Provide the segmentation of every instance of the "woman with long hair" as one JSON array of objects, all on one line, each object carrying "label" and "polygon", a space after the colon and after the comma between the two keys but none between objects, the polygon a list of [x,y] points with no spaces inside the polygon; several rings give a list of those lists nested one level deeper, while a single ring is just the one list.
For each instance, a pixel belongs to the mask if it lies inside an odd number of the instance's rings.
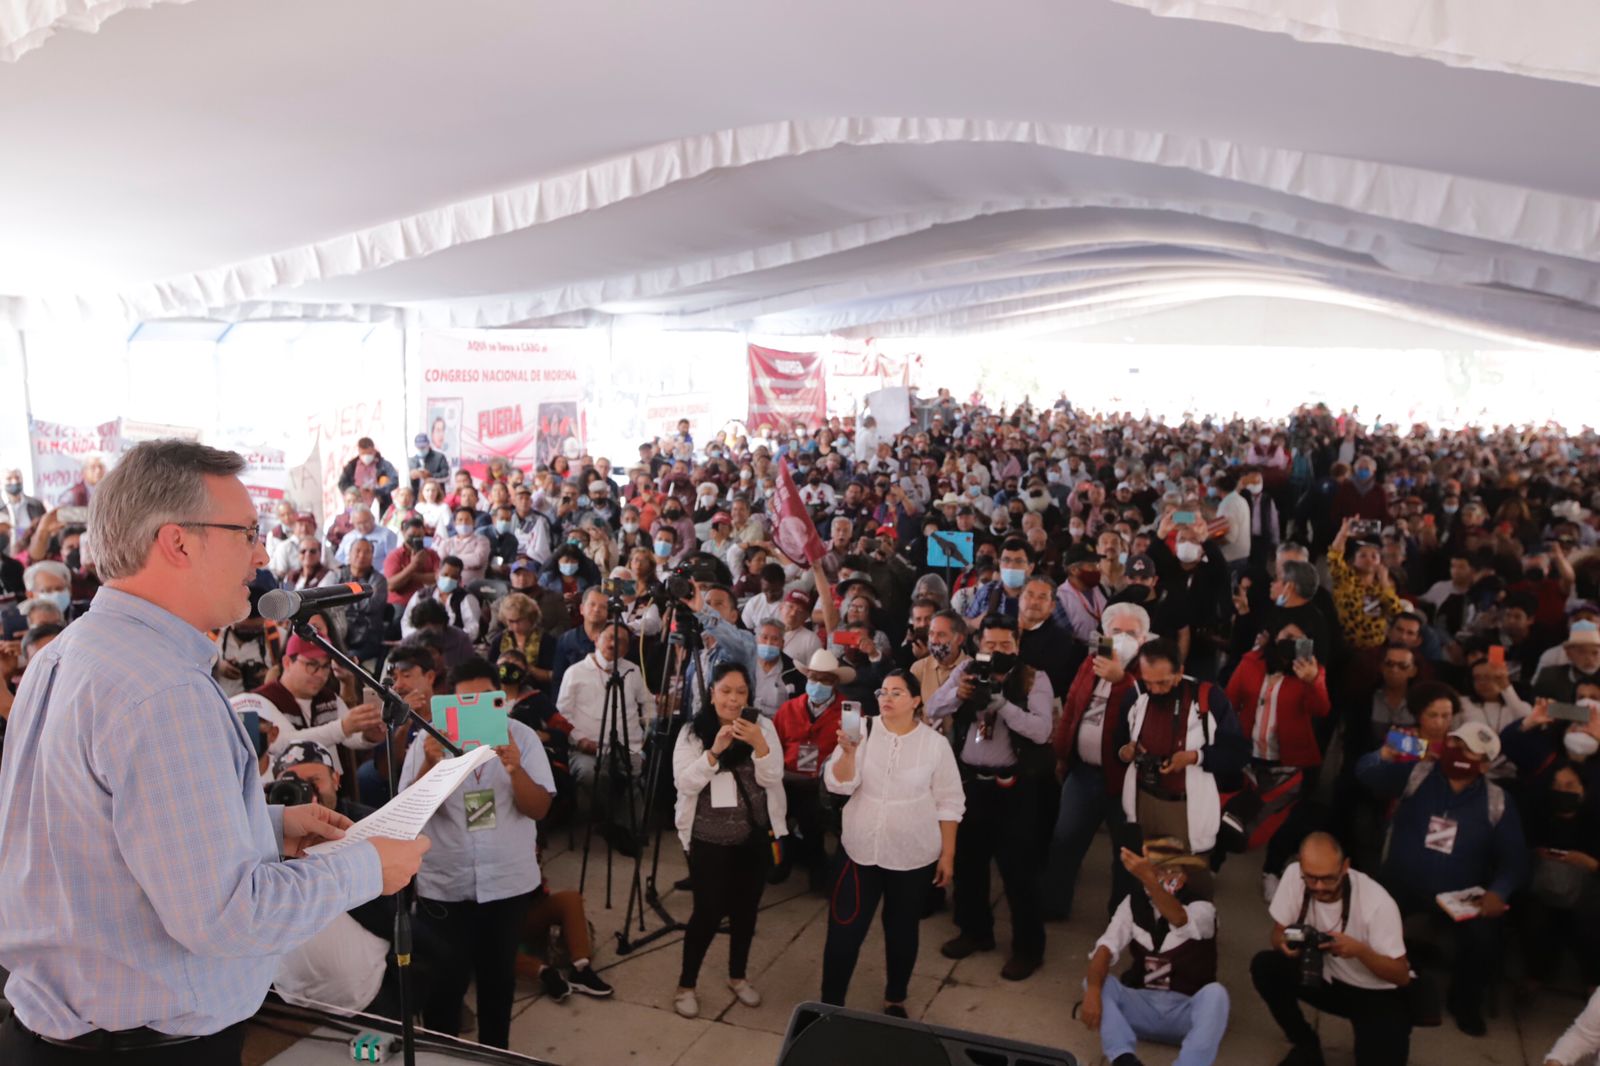
[{"label": "woman with long hair", "polygon": [[683,964],[673,1009],[690,1019],[700,1013],[696,987],[700,966],[724,916],[730,921],[729,986],[744,1006],[759,1007],[761,997],[745,976],[773,838],[785,835],[787,807],[783,784],[783,749],[773,725],[752,707],[752,680],[742,663],[724,662],[713,669],[708,700],[679,735],[674,754],[674,778],[678,793],[675,822],[688,855],[694,905],[683,943]]},{"label": "woman with long hair", "polygon": [[957,828],[965,808],[964,791],[954,753],[948,741],[923,720],[920,683],[906,670],[889,672],[877,693],[880,716],[864,720],[859,737],[839,730],[838,744],[823,773],[827,790],[847,798],[842,815],[842,848],[846,860],[832,890],[823,966],[821,1001],[842,1006],[860,950],[881,900],[887,967],[884,1013],[904,1018],[907,987],[918,951],[918,929],[931,886],[945,887],[953,878]]}]

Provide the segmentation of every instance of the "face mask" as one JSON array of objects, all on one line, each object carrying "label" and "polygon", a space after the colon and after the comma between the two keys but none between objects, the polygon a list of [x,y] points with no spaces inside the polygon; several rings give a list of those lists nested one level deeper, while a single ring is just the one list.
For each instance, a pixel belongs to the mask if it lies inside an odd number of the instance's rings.
[{"label": "face mask", "polygon": [[526,674],[521,667],[507,664],[499,667],[499,675],[503,684],[514,687],[519,687]]},{"label": "face mask", "polygon": [[512,524],[509,520],[500,520],[495,523],[495,528],[498,533],[503,534],[510,533]]},{"label": "face mask", "polygon": [[558,568],[561,575],[568,577],[576,575],[579,569],[578,563],[574,561],[569,560],[558,563]]},{"label": "face mask", "polygon": [[475,531],[475,527],[473,523],[456,523],[454,527],[455,533],[459,536],[466,536],[470,535]]},{"label": "face mask", "polygon": [[1250,483],[1243,486],[1244,491],[1252,495],[1259,494],[1262,490],[1262,485],[1259,483]]},{"label": "face mask", "polygon": [[455,591],[458,586],[457,579],[442,576],[437,578],[436,583],[437,590],[441,593],[447,595]]},{"label": "face mask", "polygon": [[672,554],[674,546],[672,542],[664,540],[655,540],[653,546],[655,555],[664,558],[668,557]]},{"label": "face mask", "polygon": [[1274,603],[1281,608],[1287,605],[1288,597],[1288,593],[1283,593],[1274,598]]},{"label": "face mask", "polygon": [[14,496],[20,495],[22,491],[22,483],[19,481],[7,481],[5,484],[5,490],[7,494]]},{"label": "face mask", "polygon": [[1014,590],[1019,589],[1024,585],[1027,575],[1027,571],[1023,569],[1005,567],[1000,570],[1001,581],[1005,588]]},{"label": "face mask", "polygon": [[756,650],[758,658],[765,662],[771,662],[777,660],[781,652],[781,648],[778,646],[762,644],[758,644]]},{"label": "face mask", "polygon": [[671,521],[676,521],[682,517],[682,513],[680,509],[672,508],[664,511],[664,517]]},{"label": "face mask", "polygon": [[1118,553],[1117,557],[1119,565],[1126,565],[1128,558],[1128,554],[1125,550]]},{"label": "face mask", "polygon": [[806,686],[807,696],[813,704],[822,705],[831,701],[834,691],[833,686],[816,681],[809,681]]},{"label": "face mask", "polygon": [[1138,640],[1130,634],[1118,633],[1111,637],[1114,653],[1121,664],[1125,666],[1137,655],[1139,648]]},{"label": "face mask", "polygon": [[1362,481],[1370,480],[1372,476],[1372,471],[1366,468],[1356,468],[1354,471],[1354,476],[1357,480]]},{"label": "face mask", "polygon": [[1071,537],[1075,539],[1083,537],[1085,531],[1083,525],[1069,525],[1068,530]]},{"label": "face mask", "polygon": [[1191,541],[1183,541],[1176,546],[1175,554],[1181,563],[1194,563],[1199,561],[1204,555],[1202,546]]},{"label": "face mask", "polygon": [[1097,587],[1101,583],[1102,575],[1098,569],[1085,569],[1078,572],[1079,579],[1083,585],[1089,588]]},{"label": "face mask", "polygon": [[1586,759],[1594,755],[1600,747],[1600,741],[1590,734],[1576,729],[1569,729],[1563,737],[1563,745],[1569,756],[1576,759]]},{"label": "face mask", "polygon": [[1582,806],[1584,797],[1579,793],[1563,791],[1552,791],[1549,795],[1549,805],[1552,813],[1558,816],[1568,816],[1577,814]]},{"label": "face mask", "polygon": [[621,525],[622,530],[629,535],[637,532],[639,528],[639,523],[635,521],[624,521]]},{"label": "face mask", "polygon": [[939,642],[932,642],[928,645],[930,653],[935,660],[942,662],[950,657],[953,649],[951,644]]},{"label": "face mask", "polygon": [[1459,505],[1453,505],[1447,504],[1442,507],[1443,513],[1447,516],[1454,516],[1459,510]]},{"label": "face mask", "polygon": [[1452,741],[1443,746],[1439,760],[1440,767],[1445,776],[1452,781],[1467,781],[1477,777],[1483,767],[1469,758],[1459,742]]},{"label": "face mask", "polygon": [[967,490],[969,496],[976,498],[981,494],[981,486],[977,485],[970,485]]},{"label": "face mask", "polygon": [[360,457],[360,461],[365,465],[372,465],[376,460],[376,455],[372,454],[362,454]]},{"label": "face mask", "polygon": [[71,595],[69,591],[58,591],[33,594],[33,598],[37,600],[55,605],[64,615],[70,607]]},{"label": "face mask", "polygon": [[74,549],[66,553],[64,560],[66,566],[73,571],[80,571],[82,567],[81,553],[78,549]]}]

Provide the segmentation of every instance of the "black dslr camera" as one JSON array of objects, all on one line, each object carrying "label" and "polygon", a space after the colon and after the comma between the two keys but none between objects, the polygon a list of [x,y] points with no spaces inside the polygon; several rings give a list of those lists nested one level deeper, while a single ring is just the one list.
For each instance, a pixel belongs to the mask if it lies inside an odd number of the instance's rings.
[{"label": "black dslr camera", "polygon": [[1298,962],[1299,983],[1301,987],[1316,987],[1324,982],[1324,947],[1332,942],[1332,937],[1319,931],[1307,924],[1299,924],[1284,928],[1284,939],[1290,946],[1299,949]]},{"label": "black dslr camera", "polygon": [[994,687],[994,668],[990,653],[979,652],[973,659],[966,671],[966,675],[972,682],[972,693],[967,702],[978,708],[986,708],[992,698]]},{"label": "black dslr camera", "polygon": [[315,789],[310,783],[287,773],[267,787],[266,802],[273,805],[293,806],[314,803],[317,798]]},{"label": "black dslr camera", "polygon": [[1140,790],[1152,794],[1158,794],[1162,791],[1161,780],[1161,766],[1165,760],[1159,755],[1143,751],[1137,751],[1134,757],[1134,765],[1137,785]]}]

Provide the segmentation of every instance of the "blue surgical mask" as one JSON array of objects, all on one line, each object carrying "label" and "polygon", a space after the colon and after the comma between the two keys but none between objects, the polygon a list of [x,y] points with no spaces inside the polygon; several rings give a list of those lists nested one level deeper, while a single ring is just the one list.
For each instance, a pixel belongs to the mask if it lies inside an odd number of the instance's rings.
[{"label": "blue surgical mask", "polygon": [[981,486],[976,484],[968,487],[967,491],[970,497],[977,497],[981,495]]},{"label": "blue surgical mask", "polygon": [[579,564],[575,561],[567,560],[558,564],[559,572],[564,576],[570,577],[576,575],[579,569]]},{"label": "blue surgical mask", "polygon": [[454,527],[455,533],[459,536],[466,536],[471,534],[475,531],[475,527],[473,523],[467,523],[457,522]]},{"label": "blue surgical mask", "polygon": [[809,681],[806,686],[807,694],[812,703],[820,705],[831,701],[834,691],[833,686],[816,681]]},{"label": "blue surgical mask", "polygon": [[62,590],[58,591],[34,593],[33,599],[53,604],[65,615],[71,603],[71,595],[69,591]]},{"label": "blue surgical mask", "polygon": [[1288,597],[1287,593],[1277,595],[1274,600],[1275,604],[1280,607],[1286,606]]},{"label": "blue surgical mask", "polygon": [[758,644],[756,648],[756,652],[758,656],[762,661],[769,662],[777,660],[781,653],[781,647],[773,645],[762,644]]},{"label": "blue surgical mask", "polygon": [[458,579],[442,576],[437,578],[436,583],[437,591],[447,595],[451,593],[458,587]]},{"label": "blue surgical mask", "polygon": [[1002,567],[1000,571],[1001,583],[1008,589],[1020,589],[1026,581],[1027,571],[1019,568]]},{"label": "blue surgical mask", "polygon": [[667,557],[671,556],[674,546],[670,540],[654,540],[653,546],[655,555],[659,557]]},{"label": "blue surgical mask", "polygon": [[1366,468],[1357,467],[1354,471],[1354,475],[1357,480],[1366,481],[1372,477],[1372,471]]},{"label": "blue surgical mask", "polygon": [[1451,505],[1447,504],[1442,506],[1443,513],[1447,516],[1454,516],[1459,510],[1459,505]]},{"label": "blue surgical mask", "polygon": [[512,524],[509,520],[500,520],[495,523],[495,528],[498,533],[503,534],[511,532]]}]

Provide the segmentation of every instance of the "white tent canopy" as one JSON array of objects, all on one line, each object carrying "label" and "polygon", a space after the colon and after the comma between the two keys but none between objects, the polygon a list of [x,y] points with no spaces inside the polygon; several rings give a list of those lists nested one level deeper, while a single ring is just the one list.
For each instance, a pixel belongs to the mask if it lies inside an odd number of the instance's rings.
[{"label": "white tent canopy", "polygon": [[1005,0],[984,4],[795,4],[342,0],[0,0],[0,323],[27,330],[63,323],[190,318],[347,319],[412,326],[604,325],[616,318],[654,327],[856,337],[1060,331],[1237,295],[1288,297],[1391,312],[1510,341],[1593,347],[1600,330],[1600,6],[1576,0]]}]

